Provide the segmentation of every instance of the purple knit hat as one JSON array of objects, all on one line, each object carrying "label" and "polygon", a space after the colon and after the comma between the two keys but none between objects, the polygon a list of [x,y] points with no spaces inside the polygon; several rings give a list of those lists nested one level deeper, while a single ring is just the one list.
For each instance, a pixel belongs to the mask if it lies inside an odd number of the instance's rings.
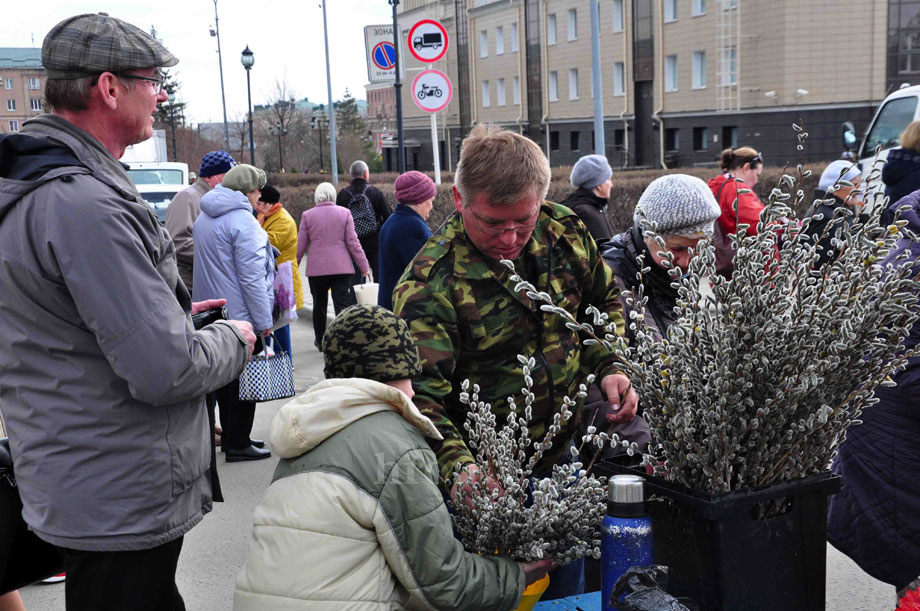
[{"label": "purple knit hat", "polygon": [[426,175],[417,171],[410,171],[400,175],[396,180],[394,184],[395,192],[395,198],[400,204],[409,205],[416,205],[434,197],[437,193],[437,189],[433,181]]}]

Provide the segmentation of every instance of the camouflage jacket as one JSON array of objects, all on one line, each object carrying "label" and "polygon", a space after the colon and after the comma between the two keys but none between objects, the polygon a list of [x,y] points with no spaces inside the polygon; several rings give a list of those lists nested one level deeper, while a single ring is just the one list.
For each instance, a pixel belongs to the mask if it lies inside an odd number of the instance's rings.
[{"label": "camouflage jacket", "polygon": [[[524,377],[516,355],[533,356],[538,364],[532,374],[535,398],[530,432],[533,439],[541,438],[566,395],[573,398],[585,375],[592,372],[601,376],[615,371],[611,355],[601,346],[584,347],[559,315],[544,312],[522,292],[515,292],[508,270],[481,254],[466,236],[461,215],[455,214],[429,239],[402,276],[394,292],[394,311],[406,320],[416,342],[424,372],[413,381],[416,405],[435,423],[445,440],[433,443],[442,478],[448,481],[456,463],[473,462],[464,425],[468,408],[459,402],[460,386],[466,378],[480,386],[479,400],[490,402],[500,424],[508,413],[507,396],[514,396],[518,405],[523,405]],[[586,322],[586,307],[592,304],[611,315],[620,333],[624,332],[617,285],[585,226],[569,208],[548,202],[542,206],[535,231],[516,264],[522,276],[552,297],[554,303]],[[568,422],[538,466],[537,472],[548,469],[559,459],[576,432],[580,411]]]}]

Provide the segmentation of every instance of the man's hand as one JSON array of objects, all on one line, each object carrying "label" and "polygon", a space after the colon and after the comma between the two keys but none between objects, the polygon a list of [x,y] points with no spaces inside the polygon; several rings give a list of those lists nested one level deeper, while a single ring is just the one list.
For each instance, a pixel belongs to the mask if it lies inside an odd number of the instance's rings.
[{"label": "man's hand", "polygon": [[[472,510],[472,502],[473,486],[476,482],[480,482],[483,476],[482,472],[479,466],[474,463],[467,463],[461,470],[458,483],[453,485],[451,489],[451,498],[455,505],[462,500],[468,508]],[[504,489],[498,482],[487,476],[485,485],[488,492],[497,489],[501,497],[504,493]]]},{"label": "man's hand", "polygon": [[542,560],[533,561],[525,563],[521,563],[521,567],[524,572],[526,584],[528,586],[542,578],[547,572],[556,568],[557,564],[554,560],[548,559],[540,559]]},{"label": "man's hand", "polygon": [[246,321],[232,320],[227,321],[235,326],[241,333],[248,344],[248,354],[247,358],[251,357],[253,353],[256,340],[256,336],[250,323]]},{"label": "man's hand", "polygon": [[610,411],[606,415],[608,422],[631,422],[636,414],[638,402],[638,395],[632,388],[629,380],[624,374],[612,374],[604,377],[600,382],[601,389],[607,396],[610,406]]},{"label": "man's hand", "polygon": [[191,314],[195,314],[212,309],[222,307],[227,303],[226,299],[212,299],[193,303],[191,309]]}]

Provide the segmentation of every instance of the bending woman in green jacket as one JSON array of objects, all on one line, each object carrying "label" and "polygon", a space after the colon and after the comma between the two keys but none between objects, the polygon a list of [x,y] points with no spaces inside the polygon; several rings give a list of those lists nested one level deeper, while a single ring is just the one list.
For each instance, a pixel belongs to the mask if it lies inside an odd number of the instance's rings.
[{"label": "bending woman in green jacket", "polygon": [[508,559],[467,553],[453,536],[451,521],[438,486],[439,466],[424,437],[442,438],[433,424],[412,402],[411,378],[421,372],[418,354],[405,322],[381,306],[357,305],[344,310],[327,329],[323,341],[326,379],[283,407],[272,422],[271,447],[282,457],[268,490],[256,509],[249,556],[237,579],[234,610],[289,609],[390,609],[394,608],[508,610],[519,604],[525,585],[537,580],[550,568],[549,560],[521,564]]}]

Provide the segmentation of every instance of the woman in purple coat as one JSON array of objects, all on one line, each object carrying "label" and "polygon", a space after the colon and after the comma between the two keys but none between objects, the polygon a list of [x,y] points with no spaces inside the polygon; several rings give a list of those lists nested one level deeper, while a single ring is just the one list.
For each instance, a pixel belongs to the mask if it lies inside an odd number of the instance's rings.
[{"label": "woman in purple coat", "polygon": [[370,273],[368,262],[355,231],[353,218],[348,208],[336,206],[335,202],[337,194],[335,187],[331,183],[325,182],[317,186],[314,195],[316,207],[303,212],[299,228],[297,251],[297,262],[307,254],[306,272],[313,301],[313,312],[312,319],[317,349],[322,350],[322,339],[326,329],[328,296],[330,289],[336,314],[356,302],[350,287],[354,270],[353,259],[364,277]]},{"label": "woman in purple coat", "polygon": [[[833,471],[842,477],[842,490],[830,498],[828,522],[828,539],[831,544],[854,560],[869,575],[893,585],[902,593],[920,576],[920,436],[920,356],[909,360],[907,367],[894,376],[896,387],[881,387],[875,392],[879,402],[865,410],[861,416],[862,424],[850,428],[833,464]],[[889,206],[887,212],[892,215],[901,206],[909,205],[910,209],[899,217],[908,221],[908,230],[920,233],[920,191],[916,191]],[[920,244],[903,237],[888,259],[888,263],[906,250],[911,250],[906,265],[920,257]],[[920,322],[912,328],[904,344],[907,349],[920,345]],[[920,265],[912,271],[920,274]]]}]

